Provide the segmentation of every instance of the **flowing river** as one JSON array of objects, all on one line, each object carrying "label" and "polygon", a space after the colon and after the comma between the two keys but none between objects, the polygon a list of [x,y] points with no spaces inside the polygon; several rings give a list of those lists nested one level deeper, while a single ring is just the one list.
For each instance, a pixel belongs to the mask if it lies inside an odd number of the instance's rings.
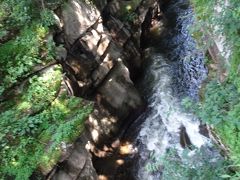
[{"label": "flowing river", "polygon": [[[184,148],[189,145],[196,148],[185,153],[189,162],[189,167],[196,168],[204,163],[206,157],[210,162],[214,162],[220,159],[220,155],[211,142],[209,138],[200,133],[200,121],[192,114],[185,111],[181,104],[182,99],[188,97],[198,101],[198,93],[201,83],[206,77],[207,71],[204,65],[204,59],[202,53],[197,50],[195,42],[191,36],[189,28],[193,22],[193,11],[187,0],[172,1],[165,6],[163,10],[167,20],[166,29],[159,41],[159,44],[155,45],[151,54],[150,62],[146,69],[143,82],[139,85],[148,102],[148,110],[142,114],[129,130],[130,135],[136,133],[134,136],[133,145],[136,150],[138,155],[132,168],[134,179],[145,180],[170,179],[183,179],[180,174],[174,174],[174,172],[164,172],[164,162],[159,161],[171,148],[176,151],[174,155],[178,160],[183,161]],[[134,130],[139,122],[142,122],[140,127]],[[199,149],[201,150],[203,159],[200,158]],[[175,159],[172,163],[176,163]]]},{"label": "flowing river", "polygon": [[[135,179],[139,180],[180,179],[194,179],[194,177],[188,177],[188,175],[179,174],[179,167],[175,167],[177,163],[183,170],[185,165],[197,171],[200,167],[211,164],[218,162],[221,158],[219,153],[205,133],[201,133],[201,124],[198,118],[184,109],[181,103],[183,99],[187,97],[196,101],[198,100],[198,92],[201,84],[207,75],[207,71],[204,65],[204,58],[202,53],[196,49],[196,44],[190,33],[190,26],[193,24],[194,16],[192,8],[187,0],[175,0],[165,4],[162,10],[167,21],[165,25],[165,29],[158,41],[152,48],[151,54],[145,69],[144,78],[138,86],[147,101],[148,105],[147,109],[129,128],[125,134],[125,139],[131,143],[131,147],[133,154],[125,158],[125,164],[120,169],[114,179]],[[173,161],[164,159],[168,153]],[[128,174],[124,176],[119,176],[119,174]]]}]

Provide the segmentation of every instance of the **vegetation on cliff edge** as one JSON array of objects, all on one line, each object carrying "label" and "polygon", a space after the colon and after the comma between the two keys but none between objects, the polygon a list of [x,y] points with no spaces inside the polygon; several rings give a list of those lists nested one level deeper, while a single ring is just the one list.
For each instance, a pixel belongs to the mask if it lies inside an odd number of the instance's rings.
[{"label": "vegetation on cliff edge", "polygon": [[91,105],[76,97],[69,97],[62,83],[62,67],[55,62],[55,45],[50,32],[53,28],[55,24],[55,19],[53,15],[53,9],[62,4],[62,1],[47,0],[49,1],[25,0],[20,1],[14,0],[4,0],[0,2],[0,77],[0,157],[0,179],[5,179],[12,178],[21,180],[28,179],[37,168],[47,172],[53,167],[57,161],[65,144],[71,142],[77,138],[82,130],[84,121],[92,109]]},{"label": "vegetation on cliff edge", "polygon": [[[210,80],[205,90],[205,95],[201,103],[198,104],[195,109],[196,114],[205,122],[214,126],[215,130],[220,136],[223,142],[230,150],[230,155],[229,159],[231,164],[231,170],[235,171],[224,177],[234,179],[239,179],[240,177],[240,124],[240,68],[240,20],[240,5],[238,0],[219,1],[215,0],[192,0],[198,19],[197,20],[197,34],[203,37],[205,46],[212,43],[211,38],[206,43],[206,33],[210,37],[223,37],[223,54],[231,53],[228,59],[223,60],[225,67],[228,72],[228,74],[223,83],[216,78]],[[229,62],[230,66],[226,64]]]}]

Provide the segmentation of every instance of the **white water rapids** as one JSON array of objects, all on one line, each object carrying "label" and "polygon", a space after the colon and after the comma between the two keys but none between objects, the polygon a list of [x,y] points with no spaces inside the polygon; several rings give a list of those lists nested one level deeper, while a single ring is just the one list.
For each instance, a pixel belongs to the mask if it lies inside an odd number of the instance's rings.
[{"label": "white water rapids", "polygon": [[[146,75],[147,78],[152,77],[151,81],[155,82],[153,87],[149,88],[151,92],[151,97],[149,97],[149,107],[151,110],[147,115],[142,125],[137,138],[145,148],[144,147],[144,151],[139,152],[142,160],[141,165],[138,170],[138,175],[137,179],[146,180],[154,180],[157,178],[150,173],[146,171],[146,165],[151,160],[146,157],[146,152],[154,152],[156,156],[163,156],[168,148],[172,148],[177,149],[180,156],[183,150],[180,144],[180,127],[184,126],[191,142],[194,147],[200,148],[203,146],[211,146],[210,140],[198,132],[200,123],[196,117],[192,114],[186,112],[182,109],[180,101],[173,95],[172,84],[172,72],[171,67],[160,54],[154,54],[152,57],[153,61],[149,68],[149,70]],[[194,155],[193,151],[188,155]]]},{"label": "white water rapids", "polygon": [[[194,148],[187,153],[188,159],[186,163],[196,167],[201,167],[205,163],[209,164],[217,162],[220,158],[219,153],[209,139],[200,133],[200,120],[193,114],[188,112],[182,107],[181,102],[184,97],[188,97],[197,100],[198,98],[198,92],[202,82],[206,77],[207,70],[204,66],[204,59],[203,54],[196,49],[196,44],[194,40],[190,35],[189,28],[193,22],[194,15],[188,0],[179,0],[169,2],[164,8],[164,13],[168,21],[165,26],[167,28],[159,40],[160,43],[155,45],[151,54],[151,62],[146,69],[145,76],[143,82],[140,86],[144,89],[143,93],[148,102],[148,109],[140,118],[142,123],[137,133],[135,140],[135,144],[138,151],[138,159],[135,168],[135,179],[142,180],[153,180],[166,179],[163,175],[164,169],[164,163],[154,172],[150,172],[146,170],[146,166],[152,163],[151,154],[154,154],[155,157],[160,157],[166,155],[172,149],[176,150],[177,155],[171,157],[177,161],[185,161],[183,156],[185,147],[180,143],[183,138],[183,135],[189,139],[191,144]],[[176,179],[176,175],[166,177],[170,180]],[[203,157],[200,157],[199,150],[203,153]],[[188,180],[193,177],[187,177]],[[179,174],[180,180],[182,176]]]},{"label": "white water rapids", "polygon": [[[198,94],[201,84],[206,77],[207,71],[205,67],[203,53],[196,49],[196,43],[190,34],[189,29],[193,22],[194,16],[191,5],[188,0],[176,0],[167,2],[161,6],[164,17],[167,21],[164,24],[164,28],[160,36],[154,42],[150,48],[150,58],[145,60],[146,64],[144,68],[144,78],[139,82],[138,87],[147,102],[147,109],[124,131],[123,144],[127,144],[130,154],[125,157],[120,156],[123,163],[117,170],[117,172],[110,172],[114,180],[176,180],[218,180],[218,176],[210,171],[216,168],[221,157],[219,152],[209,139],[203,135],[208,133],[200,133],[200,120],[193,114],[185,110],[180,102],[186,97],[196,101],[198,100]],[[158,161],[159,157],[163,157],[169,154],[174,149],[174,155],[170,155],[174,165],[176,161],[181,167],[178,172],[174,172],[174,166],[168,166],[169,162],[162,162]],[[148,169],[149,164],[153,166],[153,171]],[[208,179],[210,176],[215,178]],[[170,172],[168,167],[172,168]]]},{"label": "white water rapids", "polygon": [[[180,106],[179,101],[172,95],[171,80],[171,70],[164,60],[164,58],[160,55],[156,55],[150,68],[150,72],[154,77],[154,82],[157,82],[153,88],[152,97],[150,98],[150,102],[149,107],[153,110],[148,116],[143,124],[139,134],[139,138],[141,138],[142,142],[146,142],[147,150],[154,150],[159,153],[163,153],[168,145],[173,143],[176,148],[181,149],[179,142],[180,127],[183,125],[186,129],[188,135],[193,145],[199,148],[210,140],[199,133],[199,121],[191,114],[184,112]],[[167,130],[162,131],[159,129],[165,129]],[[157,62],[160,64],[156,66]]]}]

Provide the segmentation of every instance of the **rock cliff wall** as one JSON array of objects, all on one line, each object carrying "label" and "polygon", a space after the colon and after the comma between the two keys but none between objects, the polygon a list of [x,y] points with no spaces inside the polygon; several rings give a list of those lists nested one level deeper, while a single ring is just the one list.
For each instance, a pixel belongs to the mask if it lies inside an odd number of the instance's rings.
[{"label": "rock cliff wall", "polygon": [[[80,137],[68,151],[68,155],[64,157],[54,169],[48,174],[48,178],[56,180],[65,179],[97,179],[97,175],[92,165],[90,152],[101,156],[101,151],[98,150],[98,146],[107,141],[118,134],[123,126],[128,123],[129,117],[133,117],[138,114],[136,113],[145,105],[132,80],[137,78],[142,67],[143,61],[143,56],[140,41],[142,35],[142,31],[146,31],[151,25],[151,21],[153,17],[153,12],[157,12],[158,7],[158,3],[152,0],[146,1],[138,1],[134,4],[115,0],[109,2],[103,1],[98,1],[94,4],[78,0],[69,0],[58,12],[59,23],[59,29],[54,38],[56,42],[59,46],[57,50],[58,62],[62,65],[65,76],[64,79],[69,91],[72,95],[87,98],[95,101],[94,110],[87,120],[85,130]],[[123,8],[128,6],[134,9],[134,17],[131,22],[122,20]]]}]

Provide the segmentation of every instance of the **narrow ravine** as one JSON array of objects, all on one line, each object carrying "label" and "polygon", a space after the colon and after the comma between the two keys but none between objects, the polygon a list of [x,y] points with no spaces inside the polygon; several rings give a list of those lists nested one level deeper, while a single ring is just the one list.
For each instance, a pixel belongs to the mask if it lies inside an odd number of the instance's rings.
[{"label": "narrow ravine", "polygon": [[[148,80],[155,82],[151,89],[148,89],[149,94],[148,101],[149,99],[148,111],[143,114],[139,121],[144,121],[142,124],[134,142],[134,148],[138,150],[137,164],[135,166],[136,179],[144,179],[148,180],[153,179],[157,179],[161,177],[161,171],[152,175],[151,171],[147,170],[147,166],[155,163],[150,156],[154,153],[154,157],[163,157],[165,153],[171,149],[176,149],[180,158],[184,150],[187,146],[190,150],[189,154],[194,162],[194,154],[197,149],[203,149],[206,154],[204,155],[212,159],[218,158],[218,152],[214,150],[209,138],[200,133],[200,122],[194,115],[185,111],[180,102],[181,98],[172,94],[177,91],[172,89],[177,87],[172,83],[174,78],[173,73],[173,65],[168,64],[168,60],[158,53],[153,53],[152,58],[153,62],[148,68],[148,70],[145,76],[146,78],[145,83],[148,83]],[[194,151],[191,146],[196,147]]]},{"label": "narrow ravine", "polygon": [[174,0],[40,0],[32,1],[2,0],[0,4],[0,67],[0,179],[33,180],[39,179],[56,180],[201,180],[240,179],[240,128],[239,124],[240,110],[240,84],[239,67],[240,47],[239,3],[235,0],[228,1]]},{"label": "narrow ravine", "polygon": [[[204,61],[203,54],[196,49],[196,44],[190,33],[189,29],[193,22],[194,15],[192,8],[187,0],[178,0],[165,3],[162,10],[164,15],[167,20],[164,31],[157,42],[151,48],[150,57],[146,66],[144,77],[138,86],[148,104],[146,111],[133,123],[126,133],[123,142],[129,151],[129,155],[122,158],[118,172],[109,179],[130,179],[147,180],[170,179],[178,179],[185,178],[178,174],[173,174],[167,178],[164,175],[164,162],[162,165],[157,159],[163,157],[171,150],[177,151],[173,158],[178,161],[185,161],[182,156],[187,148],[188,150],[187,154],[189,162],[182,162],[182,163],[192,164],[192,168],[196,168],[204,165],[205,158],[208,159],[210,164],[216,163],[221,157],[208,136],[207,130],[202,129],[203,126],[198,118],[185,110],[182,104],[182,100],[187,97],[196,101],[198,100],[198,92],[202,82],[206,77],[207,71],[204,65]],[[200,149],[204,160],[197,153]],[[119,151],[121,155],[121,147]]]},{"label": "narrow ravine", "polygon": [[[185,111],[181,103],[183,99],[187,97],[198,101],[198,92],[202,82],[206,76],[207,71],[204,65],[204,59],[202,54],[196,49],[196,45],[190,34],[189,29],[193,21],[193,12],[188,0],[179,0],[165,4],[163,11],[167,20],[166,29],[160,39],[159,44],[154,46],[151,55],[151,62],[146,70],[143,81],[139,87],[143,87],[143,92],[148,102],[148,110],[137,120],[143,122],[137,133],[135,140],[133,141],[134,147],[138,152],[137,163],[133,166],[135,179],[153,180],[161,178],[164,173],[164,164],[159,164],[153,171],[147,167],[156,162],[156,157],[162,157],[171,149],[176,149],[179,160],[181,161],[184,149],[189,148],[188,155],[192,162],[187,162],[191,165],[200,155],[194,152],[201,148],[205,157],[209,158],[209,162],[214,162],[220,159],[220,155],[206,134],[201,133],[200,129],[201,125],[199,119],[192,114]],[[181,175],[174,174],[168,179],[181,178]],[[198,163],[201,164],[201,159],[198,159]],[[153,163],[153,154],[155,159]],[[194,151],[191,147],[195,147]]]}]

